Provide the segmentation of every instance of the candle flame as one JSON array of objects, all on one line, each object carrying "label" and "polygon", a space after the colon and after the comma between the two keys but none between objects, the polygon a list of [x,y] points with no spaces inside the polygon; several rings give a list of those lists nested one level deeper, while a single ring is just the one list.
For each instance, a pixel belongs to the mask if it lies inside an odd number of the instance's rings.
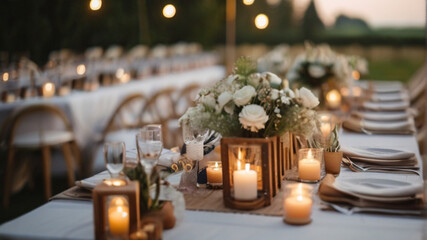
[{"label": "candle flame", "polygon": [[215,162],[215,168],[218,168],[218,162]]},{"label": "candle flame", "polygon": [[308,152],[307,157],[309,159],[313,159],[312,151],[311,148]]},{"label": "candle flame", "polygon": [[10,73],[6,72],[4,73],[3,74],[3,81],[5,82],[9,80],[9,74]]},{"label": "candle flame", "polygon": [[118,206],[117,209],[118,212],[123,212],[123,207],[122,206]]},{"label": "candle flame", "polygon": [[300,195],[295,198],[299,201],[302,201],[303,200],[303,196],[301,195]]},{"label": "candle flame", "polygon": [[76,71],[78,75],[82,75],[85,74],[86,70],[86,68],[84,64],[81,64],[77,66]]},{"label": "candle flame", "polygon": [[241,160],[237,161],[237,170],[240,170],[241,169],[241,165],[240,161]]},{"label": "candle flame", "polygon": [[245,165],[245,170],[248,171],[250,170],[250,165],[251,164],[247,163]]},{"label": "candle flame", "polygon": [[239,148],[238,155],[238,160],[242,159],[242,153],[240,149]]}]

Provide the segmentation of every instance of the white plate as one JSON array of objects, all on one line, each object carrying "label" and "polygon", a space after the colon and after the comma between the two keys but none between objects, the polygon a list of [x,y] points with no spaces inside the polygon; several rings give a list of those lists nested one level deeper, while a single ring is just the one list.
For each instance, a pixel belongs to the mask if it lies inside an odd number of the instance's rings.
[{"label": "white plate", "polygon": [[344,154],[349,156],[351,157],[355,156],[369,158],[382,159],[399,160],[408,159],[415,156],[415,154],[413,153],[395,149],[384,148],[374,147],[352,147],[342,146],[341,151],[345,153]]},{"label": "white plate", "polygon": [[334,184],[336,188],[345,192],[348,192],[356,194],[366,195],[376,197],[405,197],[412,196],[423,191],[423,186],[422,182],[407,182],[395,180],[378,178],[348,178],[346,179],[337,179]]}]

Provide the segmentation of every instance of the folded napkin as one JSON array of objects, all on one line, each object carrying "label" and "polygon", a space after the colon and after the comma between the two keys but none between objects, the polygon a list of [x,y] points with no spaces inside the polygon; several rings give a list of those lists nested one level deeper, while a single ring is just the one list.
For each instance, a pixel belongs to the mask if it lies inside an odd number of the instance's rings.
[{"label": "folded napkin", "polygon": [[409,107],[409,103],[408,101],[404,101],[384,102],[377,102],[367,101],[362,104],[362,107],[367,110],[378,111],[404,111],[408,109]]},{"label": "folded napkin", "polygon": [[104,180],[106,179],[110,179],[110,173],[109,175],[108,171],[103,171],[91,177],[81,180],[75,182],[75,185],[82,188],[89,189],[93,189],[96,185],[100,183]]},{"label": "folded napkin", "polygon": [[342,146],[340,150],[344,153],[344,155],[351,157],[361,157],[377,159],[385,159],[396,160],[409,159],[415,157],[415,153],[399,150],[386,148],[370,147],[365,146],[367,147],[362,146],[356,147]]},{"label": "folded napkin", "polygon": [[350,117],[350,118],[344,121],[342,126],[346,129],[357,132],[371,134],[412,134],[415,132],[415,128],[413,118],[401,121],[376,121],[359,119],[354,117]]},{"label": "folded napkin", "polygon": [[352,115],[358,118],[367,120],[376,121],[395,121],[404,120],[408,119],[412,117],[411,113],[408,111],[400,111],[384,112],[364,111],[357,111],[352,113]]},{"label": "folded napkin", "polygon": [[50,198],[49,201],[54,200],[59,200],[57,199],[66,200],[76,200],[91,201],[92,199],[92,193],[90,190],[83,188],[77,187],[79,186],[74,186]]},{"label": "folded napkin", "polygon": [[318,194],[321,199],[326,202],[345,204],[351,207],[368,208],[372,210],[378,209],[378,212],[384,212],[385,209],[395,209],[408,210],[407,214],[422,214],[423,203],[422,200],[422,182],[414,183],[410,183],[386,179],[374,178],[365,179],[350,178],[340,179],[328,174],[322,181],[319,186]]}]

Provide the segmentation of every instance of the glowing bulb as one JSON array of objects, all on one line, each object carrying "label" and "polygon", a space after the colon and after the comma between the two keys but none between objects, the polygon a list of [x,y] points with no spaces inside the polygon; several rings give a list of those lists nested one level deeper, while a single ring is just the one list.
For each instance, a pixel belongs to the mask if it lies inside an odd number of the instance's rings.
[{"label": "glowing bulb", "polygon": [[269,24],[269,20],[267,16],[264,14],[258,14],[255,19],[255,26],[259,29],[263,29],[267,28],[268,24]]},{"label": "glowing bulb", "polygon": [[170,18],[174,17],[176,13],[176,9],[174,5],[170,4],[167,4],[163,9],[163,13],[164,17],[169,18]]},{"label": "glowing bulb", "polygon": [[9,79],[9,74],[10,73],[6,72],[4,74],[3,72],[3,77],[2,78],[4,82],[7,82]]},{"label": "glowing bulb", "polygon": [[252,5],[254,2],[254,0],[243,0],[243,3],[246,5]]},{"label": "glowing bulb", "polygon": [[77,66],[76,71],[78,75],[82,75],[85,74],[86,70],[86,68],[84,64],[81,64]]},{"label": "glowing bulb", "polygon": [[90,5],[89,5],[91,10],[95,11],[99,10],[102,6],[102,0],[92,0],[90,1]]}]

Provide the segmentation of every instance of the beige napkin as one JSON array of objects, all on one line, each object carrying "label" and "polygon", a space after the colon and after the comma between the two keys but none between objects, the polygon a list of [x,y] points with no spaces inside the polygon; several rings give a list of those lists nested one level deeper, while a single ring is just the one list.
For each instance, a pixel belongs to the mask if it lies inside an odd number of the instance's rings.
[{"label": "beige napkin", "polygon": [[324,201],[334,203],[342,203],[357,207],[371,208],[390,209],[418,210],[423,209],[422,198],[419,194],[412,193],[418,193],[418,188],[414,188],[412,192],[408,191],[408,194],[400,194],[400,196],[385,196],[381,195],[371,196],[369,195],[351,192],[346,189],[338,189],[335,182],[340,180],[329,174],[322,180],[319,186],[318,194],[320,198]]},{"label": "beige napkin", "polygon": [[405,121],[383,121],[385,122],[367,120],[359,119],[355,117],[351,117],[344,121],[342,126],[346,129],[357,132],[371,134],[414,134],[415,130],[413,119],[409,119]]},{"label": "beige napkin", "polygon": [[405,87],[401,82],[397,81],[377,81],[373,80],[369,81],[365,81],[361,80],[359,84],[361,88],[362,88],[369,91],[379,93],[391,93],[400,92],[405,90]]}]

